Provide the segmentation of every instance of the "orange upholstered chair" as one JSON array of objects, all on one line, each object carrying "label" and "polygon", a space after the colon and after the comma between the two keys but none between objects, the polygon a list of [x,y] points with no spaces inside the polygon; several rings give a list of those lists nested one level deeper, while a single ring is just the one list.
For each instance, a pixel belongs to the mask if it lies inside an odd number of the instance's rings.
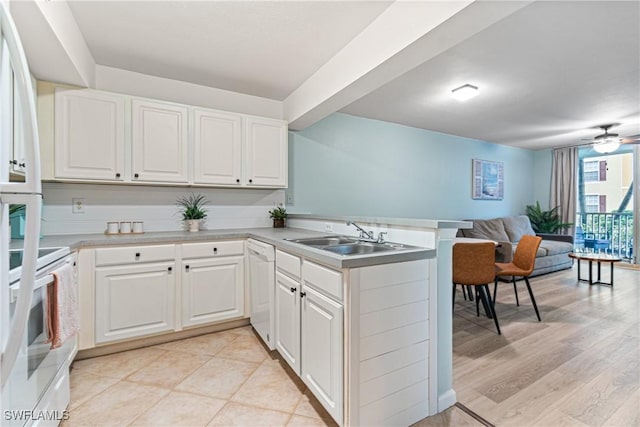
[{"label": "orange upholstered chair", "polygon": [[479,300],[482,299],[484,305],[488,310],[495,323],[498,334],[501,334],[497,317],[492,302],[488,284],[495,280],[495,245],[492,241],[486,243],[458,243],[453,245],[453,300],[455,303],[455,297],[456,285],[471,286],[475,287],[476,301],[476,307],[477,315],[479,315]]},{"label": "orange upholstered chair", "polygon": [[528,235],[524,235],[517,246],[512,263],[495,263],[496,271],[494,290],[493,304],[494,306],[497,294],[498,276],[511,276],[516,296],[517,305],[519,305],[516,284],[516,277],[523,277],[525,282],[538,320],[541,321],[540,315],[538,309],[528,278],[534,270],[536,254],[540,245],[542,238],[538,236]]}]

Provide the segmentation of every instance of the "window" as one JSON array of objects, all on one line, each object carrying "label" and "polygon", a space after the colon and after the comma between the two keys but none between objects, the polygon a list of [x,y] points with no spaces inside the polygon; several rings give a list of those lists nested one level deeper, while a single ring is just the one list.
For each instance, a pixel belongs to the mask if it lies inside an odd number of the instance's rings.
[{"label": "window", "polygon": [[[586,195],[585,198],[585,204],[586,212],[591,213],[597,213],[599,210],[599,196],[597,195]],[[585,180],[586,178],[586,171],[585,173]]]},{"label": "window", "polygon": [[583,174],[584,182],[591,182],[606,181],[607,161],[595,161],[584,161]]},{"label": "window", "polygon": [[587,213],[593,213],[606,212],[606,195],[590,194],[592,195],[585,195],[585,209]]}]

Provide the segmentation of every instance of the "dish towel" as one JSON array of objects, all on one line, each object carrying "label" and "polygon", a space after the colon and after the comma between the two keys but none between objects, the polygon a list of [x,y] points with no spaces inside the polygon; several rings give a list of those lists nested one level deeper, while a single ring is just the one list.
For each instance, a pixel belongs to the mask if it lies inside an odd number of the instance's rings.
[{"label": "dish towel", "polygon": [[46,315],[48,335],[49,339],[45,342],[51,343],[51,349],[59,348],[64,342],[79,332],[79,313],[77,297],[77,284],[75,276],[75,271],[70,263],[63,264],[63,266],[51,273],[54,279],[47,287],[47,311]]}]

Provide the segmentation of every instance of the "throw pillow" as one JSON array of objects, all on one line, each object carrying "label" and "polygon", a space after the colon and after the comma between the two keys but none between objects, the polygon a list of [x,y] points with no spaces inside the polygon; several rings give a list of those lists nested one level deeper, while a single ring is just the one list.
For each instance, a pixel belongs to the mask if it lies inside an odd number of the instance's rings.
[{"label": "throw pillow", "polygon": [[519,242],[524,235],[534,235],[536,234],[532,228],[529,217],[525,215],[515,216],[502,218],[506,232],[511,242],[515,243]]},{"label": "throw pillow", "polygon": [[484,239],[505,242],[510,240],[505,230],[502,220],[498,218],[495,219],[483,220],[473,220],[473,228],[464,230],[465,237]]}]

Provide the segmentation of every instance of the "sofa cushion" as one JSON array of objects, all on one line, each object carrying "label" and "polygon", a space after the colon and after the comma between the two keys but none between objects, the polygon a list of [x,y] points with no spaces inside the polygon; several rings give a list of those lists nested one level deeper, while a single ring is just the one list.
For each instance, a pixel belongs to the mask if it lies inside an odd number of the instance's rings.
[{"label": "sofa cushion", "polygon": [[542,240],[540,247],[545,251],[545,256],[551,256],[561,254],[567,254],[573,250],[573,245],[570,243],[558,241]]},{"label": "sofa cushion", "polygon": [[481,220],[473,220],[473,229],[464,229],[464,235],[465,237],[485,239],[503,242],[510,241],[503,224],[502,219],[496,218],[497,219]]},{"label": "sofa cushion", "polygon": [[506,217],[502,218],[503,223],[506,234],[508,235],[509,241],[516,243],[519,242],[524,235],[536,235],[532,228],[529,217],[525,215],[520,215],[518,216],[514,216]]}]

